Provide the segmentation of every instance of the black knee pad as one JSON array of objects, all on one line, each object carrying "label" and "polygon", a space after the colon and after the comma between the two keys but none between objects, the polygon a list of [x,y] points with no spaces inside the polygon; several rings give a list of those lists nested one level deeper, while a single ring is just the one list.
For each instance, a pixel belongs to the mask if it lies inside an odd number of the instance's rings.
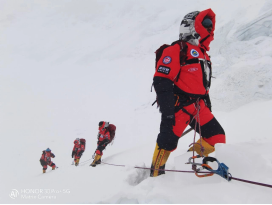
[{"label": "black knee pad", "polygon": [[172,150],[176,149],[178,143],[179,137],[175,135],[171,129],[162,129],[161,127],[161,132],[159,134],[157,139],[157,143],[160,149],[164,149],[168,151],[172,151]]},{"label": "black knee pad", "polygon": [[[224,129],[222,127],[216,119],[215,117],[213,118],[207,123],[201,126],[201,135],[203,138],[207,138],[207,139],[211,137],[216,135],[221,134],[225,135]],[[193,129],[195,125],[195,120],[193,120],[193,121],[190,125]],[[199,134],[198,124],[197,126],[197,131]]]}]

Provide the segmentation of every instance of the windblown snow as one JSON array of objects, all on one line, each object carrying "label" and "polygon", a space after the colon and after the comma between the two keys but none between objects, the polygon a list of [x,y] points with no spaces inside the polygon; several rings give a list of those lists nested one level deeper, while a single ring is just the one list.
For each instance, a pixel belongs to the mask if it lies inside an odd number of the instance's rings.
[{"label": "windblown snow", "polygon": [[[41,1],[27,0],[0,0],[0,141],[1,147],[0,164],[0,203],[129,203],[177,203],[181,204],[202,203],[236,203],[253,204],[272,203],[271,188],[264,187],[233,180],[229,182],[217,175],[205,178],[197,178],[194,174],[168,172],[162,176],[150,179],[148,170],[133,167],[150,167],[160,123],[160,114],[156,107],[151,105],[155,99],[155,92],[150,92],[154,70],[154,51],[163,44],[169,44],[178,38],[179,25],[184,15],[192,11],[200,11],[210,8],[216,13],[216,24],[215,39],[211,45],[210,53],[213,64],[213,78],[210,92],[214,115],[226,131],[227,143],[216,145],[216,152],[211,155],[227,165],[233,177],[272,185],[272,141],[271,132],[272,108],[272,2],[268,0],[236,0],[222,1],[138,0],[76,0]],[[103,120],[111,122],[117,126],[115,143],[105,149],[102,159],[105,163],[125,166],[117,166],[102,164],[94,168],[89,166],[96,147],[98,122]],[[191,166],[185,164],[193,153],[187,153],[188,146],[193,142],[193,131],[180,139],[178,147],[170,156],[165,168],[175,170],[191,170]],[[87,144],[79,167],[71,166],[73,142],[76,137],[85,138]],[[53,161],[59,168],[52,172],[50,166],[46,174],[42,174],[42,168],[39,162],[42,151],[49,147],[56,156]]]}]

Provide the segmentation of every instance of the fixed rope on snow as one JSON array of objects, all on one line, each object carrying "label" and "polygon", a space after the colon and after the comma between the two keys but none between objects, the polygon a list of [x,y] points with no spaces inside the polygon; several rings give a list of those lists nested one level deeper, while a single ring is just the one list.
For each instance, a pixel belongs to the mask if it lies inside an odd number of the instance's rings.
[{"label": "fixed rope on snow", "polygon": [[[241,182],[249,183],[257,185],[266,187],[271,188],[272,188],[272,185],[268,184],[261,183],[247,180],[237,178],[233,177],[230,174],[228,182],[229,181],[232,180],[242,181]],[[195,173],[195,171],[191,171],[175,170],[159,169],[150,168],[142,167],[135,166],[134,168],[140,169],[151,170],[165,171],[174,172],[191,173]],[[102,161],[101,163],[106,164],[112,166],[118,166],[125,167],[127,165],[123,165],[113,164],[107,163]],[[199,172],[197,173],[205,174],[209,174],[212,172]],[[221,164],[223,164],[222,162]]]}]

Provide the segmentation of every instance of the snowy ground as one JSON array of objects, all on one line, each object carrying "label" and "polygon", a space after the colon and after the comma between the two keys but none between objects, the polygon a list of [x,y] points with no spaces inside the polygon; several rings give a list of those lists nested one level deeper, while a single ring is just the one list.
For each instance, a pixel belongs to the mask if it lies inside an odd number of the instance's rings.
[{"label": "snowy ground", "polygon": [[[155,99],[155,93],[150,91],[154,69],[154,51],[162,44],[177,40],[180,21],[187,12],[212,8],[217,16],[215,40],[211,45],[211,53],[213,64],[213,79],[211,92],[214,114],[225,130],[227,138],[227,145],[216,145],[216,151],[213,155],[228,166],[233,177],[269,184],[272,184],[271,124],[272,118],[272,71],[271,67],[272,47],[272,2],[268,0],[255,1],[251,0],[207,1],[195,0],[188,2],[177,0],[166,1],[162,0],[139,1],[109,0],[89,1],[85,0],[69,1],[0,0],[0,142],[1,146],[0,167],[0,203],[221,203],[272,203],[271,189],[236,181],[228,182],[218,176],[200,179],[191,174],[169,172],[165,175],[155,178],[148,178],[149,171],[132,168],[136,166],[150,167],[161,116],[157,109],[151,105]],[[102,159],[106,162],[126,166],[119,167],[102,164],[94,168],[89,166],[91,157],[96,147],[97,124],[102,119],[116,124],[117,128],[115,143],[107,148]],[[166,168],[170,169],[191,170],[190,165],[185,165],[191,154],[185,152],[193,139],[193,131],[180,140],[178,149],[170,155]],[[49,146],[57,157],[53,160],[59,168],[43,175],[39,161],[41,152]],[[71,166],[71,153],[75,137],[81,137],[87,140],[86,150],[78,167]],[[32,189],[36,193],[29,193]]]}]

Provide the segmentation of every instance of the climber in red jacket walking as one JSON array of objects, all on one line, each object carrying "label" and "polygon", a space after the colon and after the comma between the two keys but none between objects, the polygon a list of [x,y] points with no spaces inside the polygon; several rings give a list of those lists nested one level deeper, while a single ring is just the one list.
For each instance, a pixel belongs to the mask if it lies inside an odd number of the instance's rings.
[{"label": "climber in red jacket walking", "polygon": [[40,159],[40,162],[43,167],[43,173],[46,173],[47,167],[48,165],[52,167],[52,170],[55,170],[56,166],[51,160],[51,156],[53,159],[55,156],[52,152],[51,154],[51,150],[48,148],[42,152],[42,155]]},{"label": "climber in red jacket walking", "polygon": [[101,121],[99,123],[99,130],[98,137],[97,148],[95,152],[96,154],[93,161],[90,165],[90,166],[95,167],[96,165],[101,163],[101,158],[103,154],[103,150],[105,149],[108,144],[112,143],[115,137],[115,134],[116,126],[112,124],[109,124],[109,122]]},{"label": "climber in red jacket walking", "polygon": [[82,139],[77,138],[74,142],[74,146],[72,152],[72,158],[74,158],[75,166],[78,166],[80,159],[82,155],[85,150],[85,146],[86,140],[82,138]]}]

